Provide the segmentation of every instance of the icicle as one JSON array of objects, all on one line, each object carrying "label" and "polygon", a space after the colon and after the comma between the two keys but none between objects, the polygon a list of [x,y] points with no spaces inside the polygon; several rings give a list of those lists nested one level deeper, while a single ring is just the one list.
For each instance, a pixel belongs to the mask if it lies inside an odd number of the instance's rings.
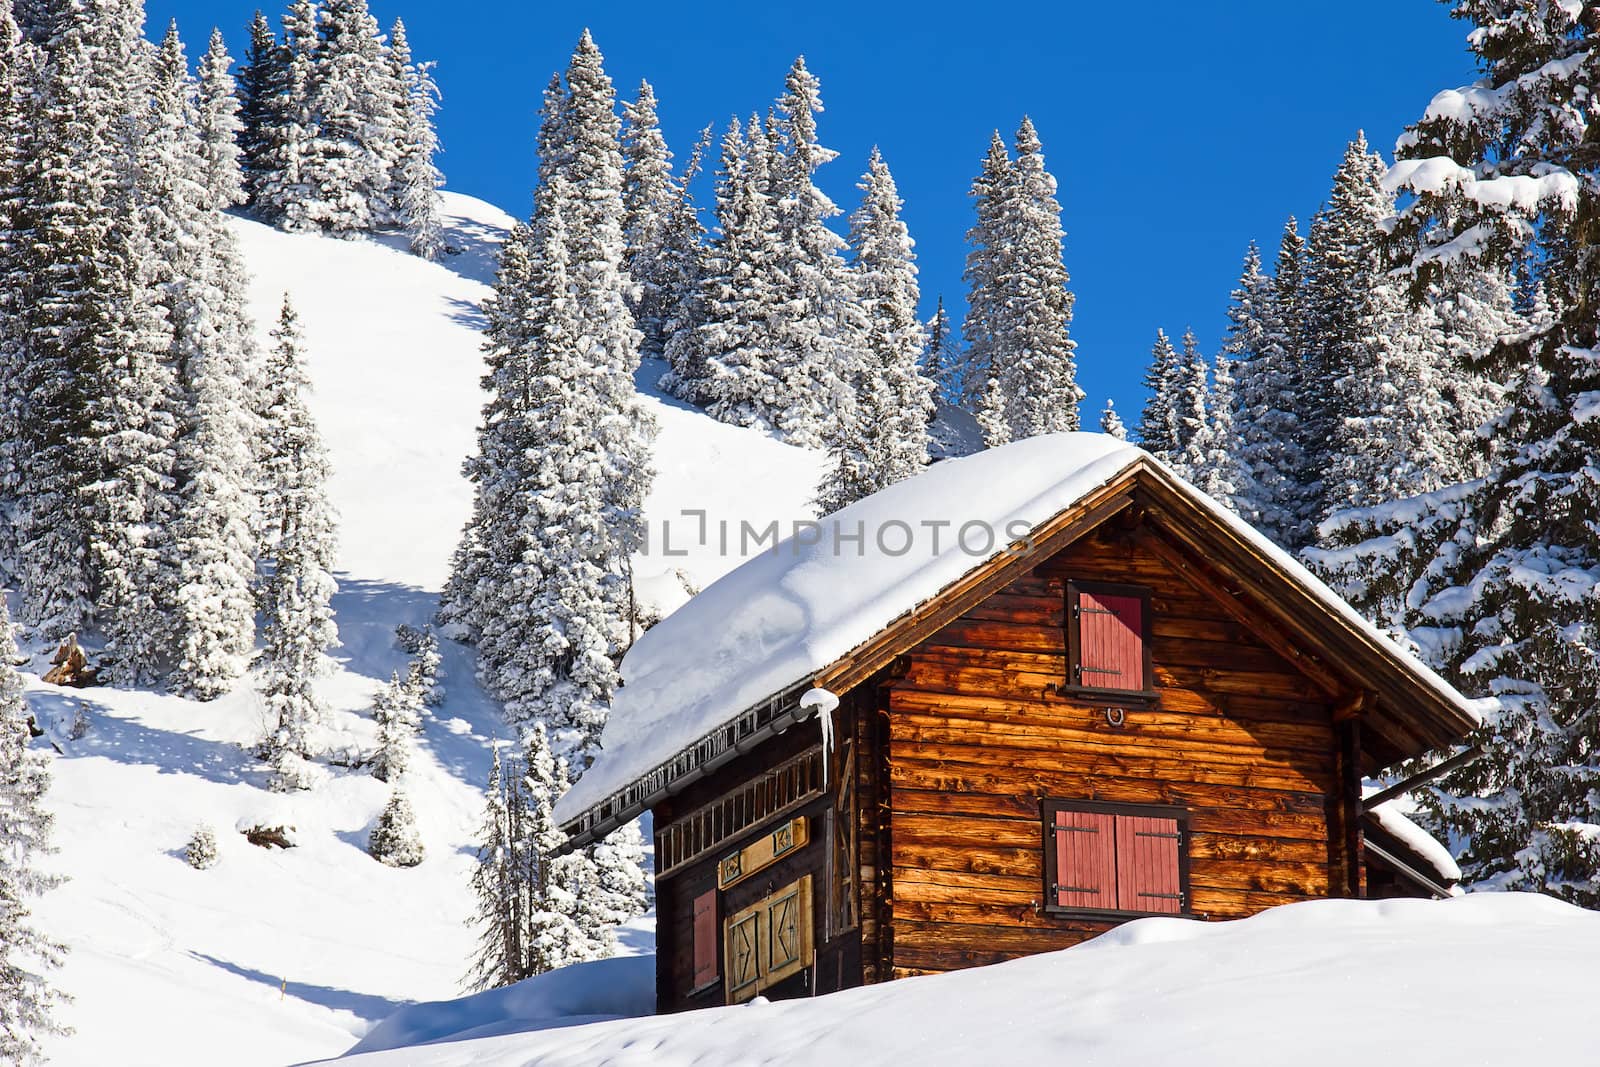
[{"label": "icicle", "polygon": [[[824,749],[827,754],[831,755],[834,749],[834,738],[832,712],[839,706],[839,697],[830,691],[822,688],[812,688],[802,695],[798,705],[803,709],[815,709],[821,728]],[[828,786],[828,770],[829,760],[825,758],[823,764],[823,786]]]}]

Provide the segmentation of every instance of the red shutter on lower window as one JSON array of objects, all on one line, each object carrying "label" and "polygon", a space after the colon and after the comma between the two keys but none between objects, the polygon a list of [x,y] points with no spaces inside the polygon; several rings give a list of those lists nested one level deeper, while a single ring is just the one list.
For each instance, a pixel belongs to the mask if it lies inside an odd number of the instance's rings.
[{"label": "red shutter on lower window", "polygon": [[1080,591],[1078,595],[1079,669],[1078,684],[1089,687],[1134,691],[1145,691],[1143,633],[1143,600],[1139,597]]},{"label": "red shutter on lower window", "polygon": [[1182,912],[1180,861],[1181,837],[1179,823],[1173,819],[1118,815],[1116,819],[1116,856],[1119,910],[1177,914]]},{"label": "red shutter on lower window", "polygon": [[693,987],[698,988],[716,980],[719,973],[719,962],[717,942],[717,894],[713,889],[696,897],[693,906],[693,954],[694,970]]},{"label": "red shutter on lower window", "polygon": [[1055,813],[1053,833],[1056,862],[1054,893],[1057,906],[1091,909],[1116,909],[1116,851],[1114,819],[1111,815],[1061,809]]}]

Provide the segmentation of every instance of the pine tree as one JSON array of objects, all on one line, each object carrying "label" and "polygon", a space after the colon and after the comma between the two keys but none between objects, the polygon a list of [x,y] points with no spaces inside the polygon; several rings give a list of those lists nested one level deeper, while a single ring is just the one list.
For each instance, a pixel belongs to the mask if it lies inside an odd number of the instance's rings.
[{"label": "pine tree", "polygon": [[302,366],[297,318],[286,297],[268,364],[268,381],[272,383],[264,428],[263,510],[270,541],[262,546],[262,558],[271,565],[262,596],[265,624],[262,654],[263,688],[271,725],[259,751],[274,767],[273,787],[286,791],[310,786],[306,761],[312,754],[311,730],[324,718],[325,706],[313,682],[330,670],[325,651],[338,642],[329,602],[337,588],[332,575],[335,549],[333,516],[325,495],[327,465],[319,435],[303,400],[308,386]]},{"label": "pine tree", "polygon": [[829,450],[834,464],[819,489],[819,506],[830,513],[874,492],[919,473],[928,463],[928,423],[933,413],[932,388],[918,366],[928,340],[917,317],[918,290],[913,242],[899,214],[903,205],[887,166],[875,148],[862,181],[863,201],[851,218],[850,244],[855,253],[855,288],[867,317],[862,366],[851,401],[837,419]]},{"label": "pine tree", "polygon": [[1427,794],[1439,821],[1463,847],[1462,865],[1469,881],[1492,887],[1545,891],[1591,907],[1600,902],[1600,852],[1591,830],[1600,819],[1600,724],[1594,701],[1600,674],[1594,649],[1600,646],[1600,552],[1594,524],[1600,498],[1592,472],[1600,466],[1600,421],[1589,417],[1600,385],[1600,321],[1594,296],[1600,279],[1592,222],[1597,171],[1585,116],[1595,34],[1592,5],[1457,0],[1452,13],[1474,26],[1468,43],[1480,57],[1480,83],[1440,97],[1402,138],[1389,183],[1411,198],[1392,230],[1396,251],[1409,258],[1418,294],[1443,281],[1452,268],[1473,264],[1502,269],[1525,260],[1550,299],[1542,326],[1504,340],[1494,359],[1511,385],[1507,413],[1496,422],[1501,457],[1482,484],[1463,487],[1452,507],[1437,506],[1440,548],[1406,576],[1414,626],[1427,627],[1446,673],[1467,691],[1493,697],[1497,705],[1477,738],[1486,755]]},{"label": "pine tree", "polygon": [[[156,69],[156,124],[146,147],[151,159],[142,172],[150,205],[150,232],[166,271],[161,279],[171,338],[169,360],[175,371],[170,553],[160,578],[175,643],[172,688],[203,700],[222,695],[242,673],[253,648],[255,607],[250,588],[253,568],[255,508],[248,395],[254,371],[253,329],[244,310],[242,259],[221,212],[237,194],[237,166],[228,149],[208,145],[205,137],[212,123],[196,105],[207,101],[208,90],[193,84],[175,25],[161,46]],[[130,636],[116,645],[148,639],[154,625],[121,626]],[[232,92],[224,92],[212,117],[227,115]],[[225,76],[226,56],[209,55],[203,69],[221,64]],[[224,120],[214,134],[231,139],[231,127]],[[214,80],[210,92],[224,91]]]},{"label": "pine tree", "polygon": [[[721,163],[716,198],[718,230],[703,284],[704,315],[693,339],[675,359],[678,382],[699,382],[694,392],[707,406],[708,413],[722,422],[775,431],[782,390],[782,356],[774,327],[779,265],[775,251],[778,224],[771,192],[771,155],[764,127],[752,116],[749,139],[737,119],[732,120],[721,141]],[[696,361],[705,368],[703,374],[696,375]]]},{"label": "pine tree", "polygon": [[395,155],[389,197],[398,221],[406,228],[412,254],[435,261],[445,252],[439,190],[444,181],[434,161],[439,148],[433,117],[438,108],[439,92],[431,73],[432,63],[413,63],[404,23],[397,19],[390,32],[389,63],[393,82],[402,88],[398,111]]},{"label": "pine tree", "polygon": [[1215,500],[1237,513],[1240,509],[1240,498],[1251,496],[1239,463],[1241,448],[1235,419],[1238,407],[1233,360],[1224,352],[1217,357],[1212,376],[1212,383],[1206,399],[1207,424],[1199,439],[1198,457],[1193,475],[1195,484]]},{"label": "pine tree", "polygon": [[963,372],[963,358],[941,295],[937,300],[935,315],[924,325],[928,341],[922,375],[933,385],[935,404],[962,405],[961,376]]},{"label": "pine tree", "polygon": [[998,237],[1008,248],[1011,271],[994,279],[1003,295],[1001,313],[995,322],[989,364],[989,380],[978,412],[990,447],[1016,439],[1079,428],[1078,404],[1084,397],[1076,383],[1075,342],[1068,336],[1074,302],[1062,256],[1063,234],[1055,178],[1045,169],[1042,147],[1030,119],[1025,117],[1015,137],[1016,159],[1011,166]]},{"label": "pine tree", "polygon": [[865,329],[852,277],[843,257],[846,245],[826,224],[840,211],[816,184],[816,172],[838,155],[819,143],[816,116],[823,110],[818,79],[807,69],[803,56],[796,59],[786,77],[784,93],[778,98],[773,126],[777,139],[771,166],[772,195],[776,202],[776,256],[782,268],[775,273],[772,343],[777,354],[775,424],[786,440],[805,447],[823,446],[837,431],[838,422],[849,411],[850,391],[862,372],[860,350]]},{"label": "pine tree", "polygon": [[1207,465],[1211,448],[1210,431],[1211,424],[1206,405],[1209,391],[1207,362],[1191,329],[1186,329],[1181,340],[1181,352],[1176,373],[1174,400],[1177,434],[1172,462],[1179,474],[1192,482],[1199,482]]},{"label": "pine tree", "polygon": [[626,245],[625,267],[635,287],[630,297],[630,310],[641,333],[640,358],[660,358],[665,350],[667,321],[675,301],[679,267],[670,236],[674,223],[673,214],[684,196],[670,168],[672,156],[660,131],[656,97],[648,81],[642,81],[635,101],[624,106],[623,153],[627,168],[623,191],[625,215],[624,230]]},{"label": "pine tree", "polygon": [[395,673],[374,699],[371,715],[377,727],[378,748],[371,762],[372,776],[384,782],[395,782],[410,766],[417,734],[421,727],[421,701],[418,693]]},{"label": "pine tree", "polygon": [[159,529],[159,516],[149,515],[168,458],[160,419],[162,322],[146,289],[152,279],[133,180],[150,61],[135,6],[117,4],[104,11],[76,8],[58,12],[50,47],[27,118],[30,131],[12,226],[31,235],[11,269],[12,322],[14,455],[27,457],[24,494],[13,514],[22,620],[49,638],[85,630],[98,612],[113,625],[147,612],[147,566],[159,550],[143,536]]},{"label": "pine tree", "polygon": [[503,767],[499,744],[495,745],[485,796],[485,812],[478,839],[477,863],[470,884],[477,904],[471,924],[479,929],[478,942],[465,980],[468,988],[474,992],[511,984],[526,977],[528,919],[539,876],[538,860],[527,846],[525,797],[519,760],[514,756]]},{"label": "pine tree", "polygon": [[585,767],[617,680],[612,653],[627,638],[627,554],[639,539],[640,509],[650,474],[646,460],[653,426],[632,389],[638,342],[624,299],[621,157],[613,94],[598,51],[586,32],[566,72],[567,93],[550,95],[540,136],[541,164],[533,223],[503,257],[500,284],[490,308],[488,399],[471,474],[478,483],[474,519],[457,557],[446,618],[465,624],[479,645],[481,673],[513,724],[545,723],[558,753]]},{"label": "pine tree", "polygon": [[708,125],[691,154],[669,214],[662,247],[669,269],[663,271],[666,287],[662,355],[669,367],[658,383],[660,388],[691,403],[701,403],[708,370],[708,356],[701,327],[709,320],[707,284],[709,257],[704,245],[705,233],[690,189],[710,143],[712,128]]},{"label": "pine tree", "polygon": [[220,30],[213,29],[208,48],[199,65],[199,99],[198,122],[204,158],[206,201],[217,210],[225,210],[243,202],[245,195],[239,141],[244,131],[236,82],[230,72],[232,61]]},{"label": "pine tree", "polygon": [[258,78],[261,89],[260,134],[247,139],[247,153],[253,145],[258,154],[247,158],[252,206],[264,220],[296,233],[317,230],[319,222],[310,211],[313,139],[318,134],[317,101],[321,68],[319,64],[321,11],[312,0],[294,0],[283,20],[282,42],[274,59],[263,58],[252,78]]},{"label": "pine tree", "polygon": [[1006,206],[1014,184],[1013,164],[998,129],[992,135],[990,146],[970,193],[975,202],[976,221],[965,235],[969,246],[964,274],[969,290],[967,314],[963,322],[963,335],[967,343],[966,359],[954,386],[961,406],[976,413],[988,389],[996,363],[996,340],[1004,330],[1008,312],[1003,281],[1012,271]]},{"label": "pine tree", "polygon": [[1284,227],[1273,278],[1262,275],[1258,260],[1248,255],[1230,314],[1231,322],[1225,351],[1235,359],[1240,433],[1238,469],[1250,499],[1241,502],[1241,515],[1277,543],[1291,548],[1306,544],[1311,536],[1310,512],[1316,482],[1305,452],[1307,441],[1303,409],[1309,389],[1303,355],[1306,332],[1302,308],[1304,242],[1292,215]]},{"label": "pine tree", "polygon": [[1138,435],[1141,446],[1156,457],[1170,463],[1179,455],[1183,433],[1179,400],[1183,367],[1180,357],[1163,330],[1158,329],[1150,365],[1144,380],[1149,396],[1141,413]]},{"label": "pine tree", "polygon": [[220,861],[217,839],[213,828],[208,824],[203,823],[196,828],[185,848],[185,861],[195,870],[205,870],[215,867]]},{"label": "pine tree", "polygon": [[1101,432],[1119,440],[1127,440],[1127,435],[1126,429],[1120,417],[1114,409],[1114,401],[1108,398],[1100,420]]},{"label": "pine tree", "polygon": [[[38,869],[37,861],[51,850],[49,836],[53,819],[41,804],[49,785],[49,769],[41,755],[31,751],[22,680],[12,665],[18,655],[4,599],[0,598],[0,1058],[9,1063],[43,1062],[39,1039],[67,1032],[53,1018],[53,1009],[64,998],[48,984],[46,974],[62,965],[65,947],[46,937],[28,923],[30,899],[53,888],[60,880]],[[0,30],[8,20],[0,16]]]},{"label": "pine tree", "polygon": [[241,127],[238,144],[240,154],[245,201],[266,213],[263,194],[278,162],[276,135],[286,111],[284,97],[288,90],[288,54],[278,41],[266,16],[257,10],[249,27],[250,44],[238,78],[239,120]]},{"label": "pine tree", "polygon": [[556,855],[566,840],[553,816],[554,801],[568,786],[567,764],[552,755],[542,724],[536,724],[527,734],[523,767],[524,779],[527,845],[538,864],[538,879],[529,905],[524,976],[538,975],[570,964],[613,955],[615,946],[614,933],[601,920],[598,870],[587,852]]},{"label": "pine tree", "polygon": [[397,787],[391,793],[390,799],[369,837],[368,853],[387,866],[404,868],[418,866],[425,856],[425,850],[406,791]]},{"label": "pine tree", "polygon": [[437,707],[443,703],[443,690],[439,682],[441,659],[437,637],[431,627],[425,627],[420,633],[418,642],[407,669],[406,686],[424,706]]},{"label": "pine tree", "polygon": [[315,118],[315,134],[307,144],[301,176],[306,192],[300,208],[304,221],[334,235],[351,236],[394,221],[394,207],[390,199],[391,177],[397,157],[404,86],[397,84],[376,24],[364,0],[327,0],[322,8],[321,37],[316,51],[310,104]]},{"label": "pine tree", "polygon": [[17,552],[17,513],[25,484],[23,408],[20,403],[25,359],[19,336],[22,310],[16,301],[23,289],[27,260],[22,228],[28,214],[22,203],[25,162],[31,154],[32,123],[24,101],[31,102],[38,59],[31,45],[25,43],[8,7],[0,4],[0,575],[13,583],[20,568]]}]

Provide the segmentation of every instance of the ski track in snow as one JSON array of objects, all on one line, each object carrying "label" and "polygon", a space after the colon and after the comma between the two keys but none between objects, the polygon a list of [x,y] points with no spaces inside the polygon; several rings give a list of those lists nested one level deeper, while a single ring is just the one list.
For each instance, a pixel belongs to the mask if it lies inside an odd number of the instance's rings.
[{"label": "ski track in snow", "polygon": [[[152,691],[61,690],[28,676],[30,704],[61,736],[48,803],[57,816],[53,867],[70,881],[37,901],[37,924],[72,949],[56,984],[76,999],[59,1014],[77,1033],[47,1044],[53,1063],[64,1065],[282,1064],[339,1055],[378,1021],[408,1002],[456,997],[474,941],[468,885],[491,741],[504,731],[497,709],[475,683],[470,649],[441,640],[445,705],[428,712],[408,784],[428,853],[419,868],[393,871],[365,855],[366,837],[388,797],[388,787],[362,773],[331,769],[316,790],[284,798],[265,791],[266,772],[246,749],[262,733],[262,706],[250,685],[207,705]],[[340,516],[339,669],[321,688],[336,711],[321,738],[330,750],[371,745],[374,731],[364,714],[377,687],[407,661],[392,639],[395,625],[429,621],[472,498],[460,464],[473,449],[481,398],[480,310],[510,216],[483,202],[447,193],[447,240],[462,251],[435,265],[408,256],[397,236],[349,241],[281,233],[242,218],[234,221],[252,274],[251,307],[264,345],[285,290],[300,312],[314,392],[310,399],[333,462],[330,496]],[[659,475],[647,507],[655,530],[683,508],[705,508],[711,522],[807,519],[822,457],[716,422],[654,391],[660,366],[645,366],[638,379],[662,428],[654,456]],[[712,541],[678,556],[650,555],[634,563],[639,587],[665,611],[733,566]],[[192,871],[181,858],[189,836],[202,820],[216,828],[222,863],[209,871]],[[257,821],[295,825],[299,847],[269,852],[246,844],[235,827]],[[653,951],[653,915],[621,931],[623,953]],[[65,728],[81,705],[92,727],[82,740],[65,740]],[[673,524],[675,552],[689,527]]]}]

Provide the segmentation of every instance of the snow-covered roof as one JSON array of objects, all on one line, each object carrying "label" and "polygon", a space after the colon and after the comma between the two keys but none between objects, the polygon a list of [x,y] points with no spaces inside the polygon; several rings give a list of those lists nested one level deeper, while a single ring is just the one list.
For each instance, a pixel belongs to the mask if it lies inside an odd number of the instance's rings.
[{"label": "snow-covered roof", "polygon": [[1397,799],[1367,810],[1365,814],[1376,821],[1380,827],[1409,848],[1417,858],[1425,862],[1434,874],[1448,887],[1462,880],[1462,872],[1448,849],[1425,829],[1406,815]]},{"label": "snow-covered roof", "polygon": [[1071,433],[1041,436],[941,463],[807,527],[718,580],[640,638],[620,665],[624,683],[616,694],[597,760],[557,805],[557,819],[568,824],[756,705],[805,682],[941,591],[1005,552],[1010,544],[1139,465],[1151,469],[1241,538],[1326,608],[1382,646],[1421,683],[1477,722],[1473,707],[1431,671],[1392,643],[1289,555],[1142,450],[1105,434]]}]

